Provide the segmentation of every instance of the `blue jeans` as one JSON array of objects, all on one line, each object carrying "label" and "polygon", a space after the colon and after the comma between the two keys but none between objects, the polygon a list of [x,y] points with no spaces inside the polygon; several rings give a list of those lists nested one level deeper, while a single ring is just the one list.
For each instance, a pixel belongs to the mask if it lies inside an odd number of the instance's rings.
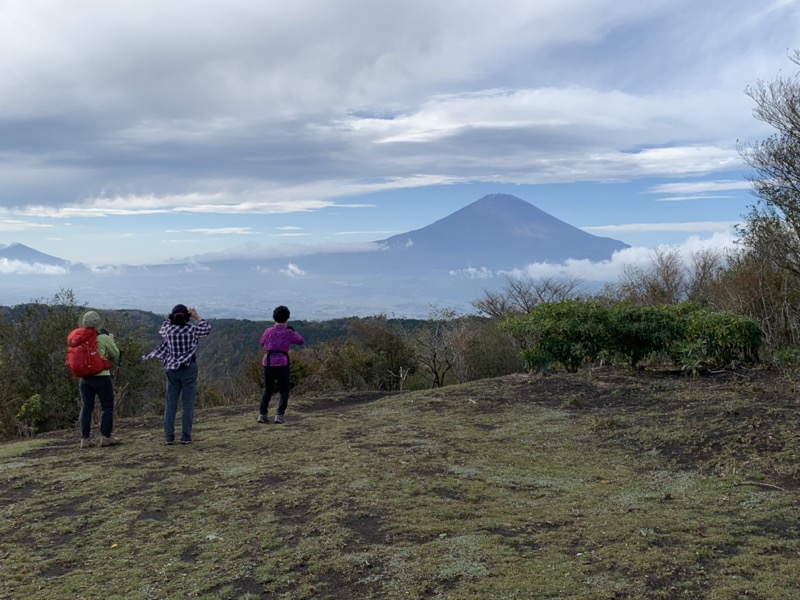
[{"label": "blue jeans", "polygon": [[112,379],[110,375],[96,376],[80,378],[79,388],[82,405],[79,419],[82,438],[86,439],[90,438],[91,420],[95,402],[95,395],[99,399],[101,410],[100,424],[99,428],[102,436],[107,437],[111,435],[113,428],[114,393]]},{"label": "blue jeans", "polygon": [[166,376],[167,380],[166,387],[166,400],[164,418],[164,432],[166,436],[174,436],[175,429],[174,425],[177,409],[178,397],[182,398],[182,435],[191,435],[194,409],[194,405],[198,372],[197,362],[192,362],[187,366],[183,366],[178,369],[166,369]]}]

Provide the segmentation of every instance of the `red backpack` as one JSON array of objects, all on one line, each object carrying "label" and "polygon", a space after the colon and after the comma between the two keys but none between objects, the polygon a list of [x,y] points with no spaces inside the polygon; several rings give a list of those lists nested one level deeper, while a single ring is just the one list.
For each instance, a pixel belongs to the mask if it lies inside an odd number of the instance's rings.
[{"label": "red backpack", "polygon": [[67,338],[67,345],[66,364],[74,378],[87,377],[95,375],[110,368],[111,364],[107,359],[101,357],[98,349],[97,338],[97,331],[92,328],[79,328],[72,331]]}]

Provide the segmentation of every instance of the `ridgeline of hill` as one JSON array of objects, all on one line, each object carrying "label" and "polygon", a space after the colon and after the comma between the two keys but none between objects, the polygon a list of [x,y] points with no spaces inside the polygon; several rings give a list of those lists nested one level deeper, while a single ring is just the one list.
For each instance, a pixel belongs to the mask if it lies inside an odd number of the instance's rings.
[{"label": "ridgeline of hill", "polygon": [[292,398],[287,425],[257,425],[252,405],[198,411],[194,445],[163,447],[159,417],[119,421],[117,430],[122,446],[78,450],[73,429],[0,446],[0,597],[12,599],[112,598],[381,599],[661,598],[795,598],[798,590],[797,560],[800,553],[797,401],[772,371],[737,371],[694,379],[666,373],[631,374],[608,368],[588,373],[541,376],[515,375],[428,391]]}]

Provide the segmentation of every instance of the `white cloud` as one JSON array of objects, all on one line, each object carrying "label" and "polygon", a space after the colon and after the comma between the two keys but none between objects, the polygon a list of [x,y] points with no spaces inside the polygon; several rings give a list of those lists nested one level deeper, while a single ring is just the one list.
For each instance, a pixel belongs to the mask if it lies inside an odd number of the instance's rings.
[{"label": "white cloud", "polygon": [[734,196],[722,195],[687,195],[685,196],[675,196],[655,199],[656,202],[678,202],[701,201],[708,200],[729,199],[734,198]]},{"label": "white cloud", "polygon": [[189,194],[178,196],[132,196],[109,198],[99,198],[81,205],[56,207],[42,206],[31,206],[19,211],[28,216],[62,218],[124,216],[153,214],[182,213],[249,214],[277,214],[318,210],[336,205],[332,202],[323,200],[299,200],[277,202],[266,200],[261,201],[253,199],[249,200],[229,194]]},{"label": "white cloud", "polygon": [[291,278],[295,278],[300,277],[306,274],[304,271],[295,264],[289,263],[285,269],[281,269],[280,272],[285,275]]},{"label": "white cloud", "polygon": [[[575,278],[585,281],[598,282],[596,281],[609,282],[617,281],[626,266],[647,268],[654,254],[654,248],[632,247],[614,253],[610,260],[598,262],[571,259],[561,264],[540,263],[530,264],[524,269],[503,273],[514,277],[527,276],[536,278],[554,276]],[[736,238],[732,235],[724,233],[716,233],[708,238],[693,236],[678,245],[661,245],[659,250],[676,250],[687,261],[692,254],[704,250],[715,250],[722,253],[735,247]]]},{"label": "white cloud", "polygon": [[633,223],[614,225],[592,226],[581,227],[583,230],[592,232],[603,233],[636,232],[685,232],[689,233],[716,232],[731,232],[739,222],[735,221],[707,221],[703,222],[667,223]]},{"label": "white cloud", "polygon": [[373,236],[382,235],[392,235],[401,233],[401,231],[393,230],[362,230],[360,231],[346,231],[334,232],[334,235],[348,236],[351,235],[369,235]]},{"label": "white cloud", "polygon": [[277,245],[264,245],[248,242],[217,252],[210,252],[197,255],[191,258],[198,262],[220,261],[221,260],[291,258],[321,253],[375,252],[383,249],[380,245],[370,242],[357,242],[347,243],[333,242],[304,244],[300,243],[293,244],[288,242]]},{"label": "white cloud", "polygon": [[211,271],[210,267],[195,261],[192,261],[183,268],[184,272],[189,273]]},{"label": "white cloud", "polygon": [[476,268],[470,268],[458,270],[450,270],[448,275],[460,277],[467,279],[490,279],[498,275],[486,267]]},{"label": "white cloud", "polygon": [[0,275],[40,275],[57,276],[69,274],[69,269],[64,267],[39,263],[32,263],[4,258],[0,258]]},{"label": "white cloud", "polygon": [[649,193],[658,194],[696,194],[712,192],[739,190],[752,190],[752,185],[749,181],[743,180],[726,180],[724,181],[684,182],[676,183],[666,183],[653,186],[648,190]]},{"label": "white cloud", "polygon": [[183,230],[186,232],[191,233],[200,233],[208,235],[252,235],[256,233],[249,227],[220,227],[216,228],[196,228]]},{"label": "white cloud", "polygon": [[471,279],[490,279],[496,277],[531,277],[535,279],[551,277],[572,278],[587,282],[617,282],[626,267],[648,268],[656,251],[676,251],[688,262],[692,255],[700,251],[709,250],[717,251],[724,255],[727,251],[736,249],[736,238],[730,234],[718,232],[707,238],[696,236],[689,237],[683,243],[674,245],[661,245],[656,249],[644,247],[632,247],[615,252],[609,260],[596,262],[588,260],[570,259],[562,263],[532,263],[523,268],[506,271],[494,271],[485,267],[464,269],[449,272],[449,276]]},{"label": "white cloud", "polygon": [[124,274],[125,270],[119,266],[111,265],[90,265],[89,268],[93,274],[102,275],[111,275],[118,276]]},{"label": "white cloud", "polygon": [[0,219],[0,231],[9,232],[26,231],[52,227],[52,224],[44,224],[25,221],[6,219]]}]

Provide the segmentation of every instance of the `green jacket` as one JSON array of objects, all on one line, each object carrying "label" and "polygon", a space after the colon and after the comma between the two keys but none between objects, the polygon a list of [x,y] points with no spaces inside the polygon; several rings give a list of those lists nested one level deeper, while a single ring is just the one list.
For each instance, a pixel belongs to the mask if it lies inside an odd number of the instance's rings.
[{"label": "green jacket", "polygon": [[[118,358],[120,354],[120,351],[113,340],[109,335],[99,332],[97,338],[98,350],[101,356],[110,360],[114,360]],[[105,375],[110,376],[110,370],[104,370],[96,375],[102,376]]]}]

